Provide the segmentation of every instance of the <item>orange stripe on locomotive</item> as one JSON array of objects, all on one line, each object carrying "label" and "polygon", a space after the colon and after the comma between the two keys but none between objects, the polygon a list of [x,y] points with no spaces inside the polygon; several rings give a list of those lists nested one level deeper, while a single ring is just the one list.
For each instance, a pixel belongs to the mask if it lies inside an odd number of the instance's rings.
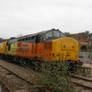
[{"label": "orange stripe on locomotive", "polygon": [[32,43],[20,42],[18,42],[17,48],[17,52],[16,56],[17,56],[25,58],[33,58],[32,50],[33,52],[32,47]]},{"label": "orange stripe on locomotive", "polygon": [[18,45],[17,49],[17,54],[16,55],[20,57],[34,59],[34,60],[47,61],[51,61],[51,52],[52,46],[52,42],[48,42],[44,43],[45,42],[40,43],[36,43],[34,44],[26,42],[18,42],[18,43],[17,47]]}]

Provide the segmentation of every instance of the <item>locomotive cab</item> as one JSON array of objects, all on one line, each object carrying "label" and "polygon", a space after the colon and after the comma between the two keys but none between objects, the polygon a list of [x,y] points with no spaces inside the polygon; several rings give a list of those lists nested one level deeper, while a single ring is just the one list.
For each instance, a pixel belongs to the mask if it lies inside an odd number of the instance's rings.
[{"label": "locomotive cab", "polygon": [[62,47],[62,55],[65,56],[61,59],[66,60],[78,61],[78,59],[79,49],[77,40],[76,40],[72,38],[67,37],[62,39],[62,45],[61,43]]},{"label": "locomotive cab", "polygon": [[75,39],[67,37],[63,37],[65,38],[61,38],[54,40],[53,39],[52,48],[52,60],[55,61],[55,60],[58,61],[68,61],[66,60],[74,61],[78,61],[78,54],[79,50],[78,43]]}]

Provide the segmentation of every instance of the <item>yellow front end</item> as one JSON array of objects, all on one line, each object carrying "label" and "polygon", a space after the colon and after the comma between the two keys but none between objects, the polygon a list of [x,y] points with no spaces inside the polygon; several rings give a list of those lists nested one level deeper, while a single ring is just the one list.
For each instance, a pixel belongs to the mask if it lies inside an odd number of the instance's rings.
[{"label": "yellow front end", "polygon": [[66,38],[61,38],[57,39],[52,42],[52,60],[55,61],[60,61],[61,60],[62,61],[67,60],[76,61],[80,60],[78,58],[79,51],[79,48],[77,40],[74,39],[74,38],[64,37]]},{"label": "yellow front end", "polygon": [[0,43],[0,54],[5,54],[6,52],[6,47],[7,41]]},{"label": "yellow front end", "polygon": [[52,61],[57,61],[61,60],[61,41],[58,39],[54,40],[52,42]]},{"label": "yellow front end", "polygon": [[8,45],[7,48],[7,52],[6,53],[7,55],[16,56],[17,43],[17,42],[10,44],[10,48]]}]

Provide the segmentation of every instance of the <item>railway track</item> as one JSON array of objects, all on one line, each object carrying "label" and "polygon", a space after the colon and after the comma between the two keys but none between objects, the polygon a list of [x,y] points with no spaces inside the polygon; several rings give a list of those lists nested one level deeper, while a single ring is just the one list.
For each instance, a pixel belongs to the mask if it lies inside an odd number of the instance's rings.
[{"label": "railway track", "polygon": [[34,71],[31,69],[22,67],[12,63],[10,63],[0,59],[0,67],[1,67],[6,70],[10,72],[19,78],[23,80],[32,85],[36,84],[35,83],[35,79],[33,82],[33,78],[36,79],[35,76],[35,71]]},{"label": "railway track", "polygon": [[71,81],[75,84],[82,87],[90,89],[92,89],[92,78],[88,78],[78,75],[74,75],[73,73]]},{"label": "railway track", "polygon": [[37,72],[31,69],[20,66],[6,61],[5,60],[1,60],[0,58],[0,83],[4,84],[7,89],[8,87],[9,91],[10,92],[18,92],[16,91],[20,92],[24,91],[22,92],[32,92],[30,91],[35,92],[33,91],[38,89],[34,89],[33,86],[38,84],[36,82],[37,77],[36,79],[37,76],[35,75]]},{"label": "railway track", "polygon": [[[11,74],[11,72],[13,76],[14,75],[25,82],[29,84],[26,85],[35,85],[36,83],[35,72],[37,72],[32,70],[32,69],[25,68],[12,63],[7,62],[3,60],[0,60],[0,71],[2,70],[1,67],[2,69],[3,67],[3,71],[7,71],[7,74]],[[73,83],[77,85],[85,88],[92,89],[92,78],[88,78],[81,76],[72,74],[72,80],[71,78],[72,83]],[[8,83],[11,84],[13,83]]]},{"label": "railway track", "polygon": [[[7,67],[6,66],[4,66],[5,64],[1,62],[1,60],[0,60],[0,83],[1,85],[4,85],[5,88],[7,88],[8,91],[10,92],[22,92],[23,91],[23,92],[30,92],[30,89],[32,87],[32,83],[30,83],[21,76],[16,73],[13,72],[13,70],[11,71],[11,67],[13,67],[13,65],[10,67],[11,64],[9,64],[7,63]],[[18,72],[17,70],[16,72]],[[7,68],[7,67],[9,67]],[[10,68],[8,69],[8,68]],[[12,68],[12,69],[14,69]],[[15,67],[14,67],[15,68]]]}]

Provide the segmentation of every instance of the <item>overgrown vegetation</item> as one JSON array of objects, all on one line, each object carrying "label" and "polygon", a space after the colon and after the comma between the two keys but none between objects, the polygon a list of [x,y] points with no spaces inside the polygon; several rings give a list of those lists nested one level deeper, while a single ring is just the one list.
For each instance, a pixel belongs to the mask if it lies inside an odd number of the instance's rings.
[{"label": "overgrown vegetation", "polygon": [[[64,62],[57,62],[47,63],[47,62],[40,65],[41,69],[41,73],[36,75],[37,77],[37,85],[35,87],[40,89],[44,89],[44,91],[45,92],[75,92],[75,88],[74,90],[72,83],[71,82],[70,72],[68,70],[68,64]],[[42,92],[43,92],[43,91],[39,91]]]}]

